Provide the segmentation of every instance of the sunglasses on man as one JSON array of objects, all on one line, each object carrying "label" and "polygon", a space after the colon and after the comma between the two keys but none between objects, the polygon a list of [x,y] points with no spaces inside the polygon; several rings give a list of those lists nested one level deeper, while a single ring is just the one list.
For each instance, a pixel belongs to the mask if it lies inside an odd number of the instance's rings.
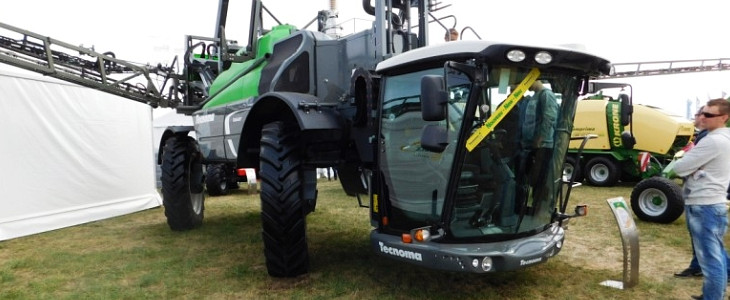
[{"label": "sunglasses on man", "polygon": [[697,117],[701,115],[705,117],[706,118],[713,118],[718,117],[723,115],[725,114],[714,114],[706,112],[700,112],[702,113],[697,113],[695,116]]}]

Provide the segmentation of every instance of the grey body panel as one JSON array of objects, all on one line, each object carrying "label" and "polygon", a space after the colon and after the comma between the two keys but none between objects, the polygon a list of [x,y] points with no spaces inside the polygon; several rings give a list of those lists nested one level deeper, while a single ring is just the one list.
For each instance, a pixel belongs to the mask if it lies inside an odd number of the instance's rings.
[{"label": "grey body panel", "polygon": [[[498,242],[480,243],[447,244],[432,242],[422,242],[403,243],[400,236],[381,233],[376,230],[371,231],[371,248],[379,255],[433,269],[461,272],[476,273],[488,273],[480,269],[481,259],[486,256],[492,257],[493,267],[489,272],[506,271],[520,269],[536,264],[545,262],[560,251],[565,236],[564,229],[553,223],[550,228],[540,233],[519,239]],[[471,262],[477,258],[480,262],[478,267],[473,267]]]},{"label": "grey body panel", "polygon": [[[343,115],[338,112],[348,105],[350,87],[352,74],[356,68],[374,69],[379,59],[375,57],[372,29],[337,40],[318,32],[300,31],[279,43],[292,39],[300,40],[296,45],[295,49],[289,48],[292,54],[279,60],[280,67],[270,74],[272,81],[260,83],[259,90],[265,92],[259,96],[234,102],[222,107],[217,107],[198,111],[193,114],[196,134],[206,161],[222,161],[235,162],[242,151],[251,151],[259,141],[240,141],[246,136],[258,136],[247,131],[260,130],[261,125],[287,115],[294,115],[302,131],[313,130],[343,130]],[[308,72],[310,80],[308,93],[277,91],[278,82],[290,80],[286,71],[291,70],[290,66],[296,64],[298,57],[308,56],[309,63]],[[271,111],[275,107],[279,109],[288,106],[288,111]],[[277,98],[280,103],[263,103]]]}]

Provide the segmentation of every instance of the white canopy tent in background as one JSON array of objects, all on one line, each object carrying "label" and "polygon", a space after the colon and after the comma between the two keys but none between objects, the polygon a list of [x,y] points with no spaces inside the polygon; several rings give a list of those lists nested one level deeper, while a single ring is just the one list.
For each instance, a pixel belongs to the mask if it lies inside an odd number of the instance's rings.
[{"label": "white canopy tent in background", "polygon": [[[153,147],[156,155],[159,147],[159,143],[165,130],[171,126],[193,126],[193,120],[192,116],[176,113],[175,109],[167,108],[168,109],[159,108],[154,112],[158,115],[154,117],[152,127],[153,125]],[[195,137],[195,132],[188,133],[191,137]]]},{"label": "white canopy tent in background", "polygon": [[161,205],[161,200],[155,186],[155,159],[153,155],[152,112],[150,106],[102,92],[34,74],[26,75],[0,70],[0,182],[0,241],[131,213]]}]

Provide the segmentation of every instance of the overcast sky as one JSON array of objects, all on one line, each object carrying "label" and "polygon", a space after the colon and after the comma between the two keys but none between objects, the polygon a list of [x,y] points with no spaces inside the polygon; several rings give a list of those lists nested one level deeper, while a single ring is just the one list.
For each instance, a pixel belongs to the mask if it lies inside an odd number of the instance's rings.
[{"label": "overcast sky", "polygon": [[[445,4],[453,5],[435,13],[438,16],[456,15],[456,27],[460,30],[466,26],[474,28],[483,39],[534,44],[583,44],[587,50],[616,63],[695,59],[730,58],[730,43],[727,16],[730,12],[730,1],[721,0],[665,1],[616,0],[606,1],[561,0],[544,1],[440,0]],[[184,47],[184,35],[213,36],[218,0],[133,0],[117,1],[95,0],[37,0],[33,1],[7,1],[0,12],[0,22],[5,23],[76,45],[93,46],[99,52],[114,51],[118,58],[142,63],[169,64],[175,54],[181,54]],[[722,91],[730,92],[730,71],[688,75],[656,76],[625,80],[634,84],[634,102],[659,106],[678,114],[685,115],[687,99],[705,101],[710,97],[719,97]],[[316,17],[317,11],[329,8],[330,0],[287,1],[274,0],[263,2],[280,21],[302,27]],[[248,24],[250,0],[230,0],[227,37],[245,45]],[[354,18],[373,19],[363,12],[361,0],[338,0],[341,23]],[[442,43],[443,29],[432,23],[432,43]],[[443,20],[448,27],[455,23],[451,17]],[[464,39],[476,39],[475,35],[465,33]],[[370,26],[366,22],[358,21],[357,26]],[[353,23],[345,23],[347,32]]]}]

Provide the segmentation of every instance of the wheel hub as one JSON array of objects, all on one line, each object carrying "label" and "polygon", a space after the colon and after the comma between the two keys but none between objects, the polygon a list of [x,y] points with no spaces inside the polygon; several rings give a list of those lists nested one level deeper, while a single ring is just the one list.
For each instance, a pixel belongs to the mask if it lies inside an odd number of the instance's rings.
[{"label": "wheel hub", "polygon": [[595,165],[591,170],[591,176],[597,181],[602,181],[600,182],[607,180],[609,172],[607,166],[603,165]]},{"label": "wheel hub", "polygon": [[654,188],[650,188],[643,191],[639,196],[639,205],[642,211],[646,214],[652,216],[660,216],[663,212],[667,210],[668,205],[668,201],[665,195],[659,190]]},{"label": "wheel hub", "polygon": [[563,168],[563,172],[564,176],[568,178],[568,179],[572,178],[572,177],[574,170],[573,166],[570,164],[565,164]]}]

